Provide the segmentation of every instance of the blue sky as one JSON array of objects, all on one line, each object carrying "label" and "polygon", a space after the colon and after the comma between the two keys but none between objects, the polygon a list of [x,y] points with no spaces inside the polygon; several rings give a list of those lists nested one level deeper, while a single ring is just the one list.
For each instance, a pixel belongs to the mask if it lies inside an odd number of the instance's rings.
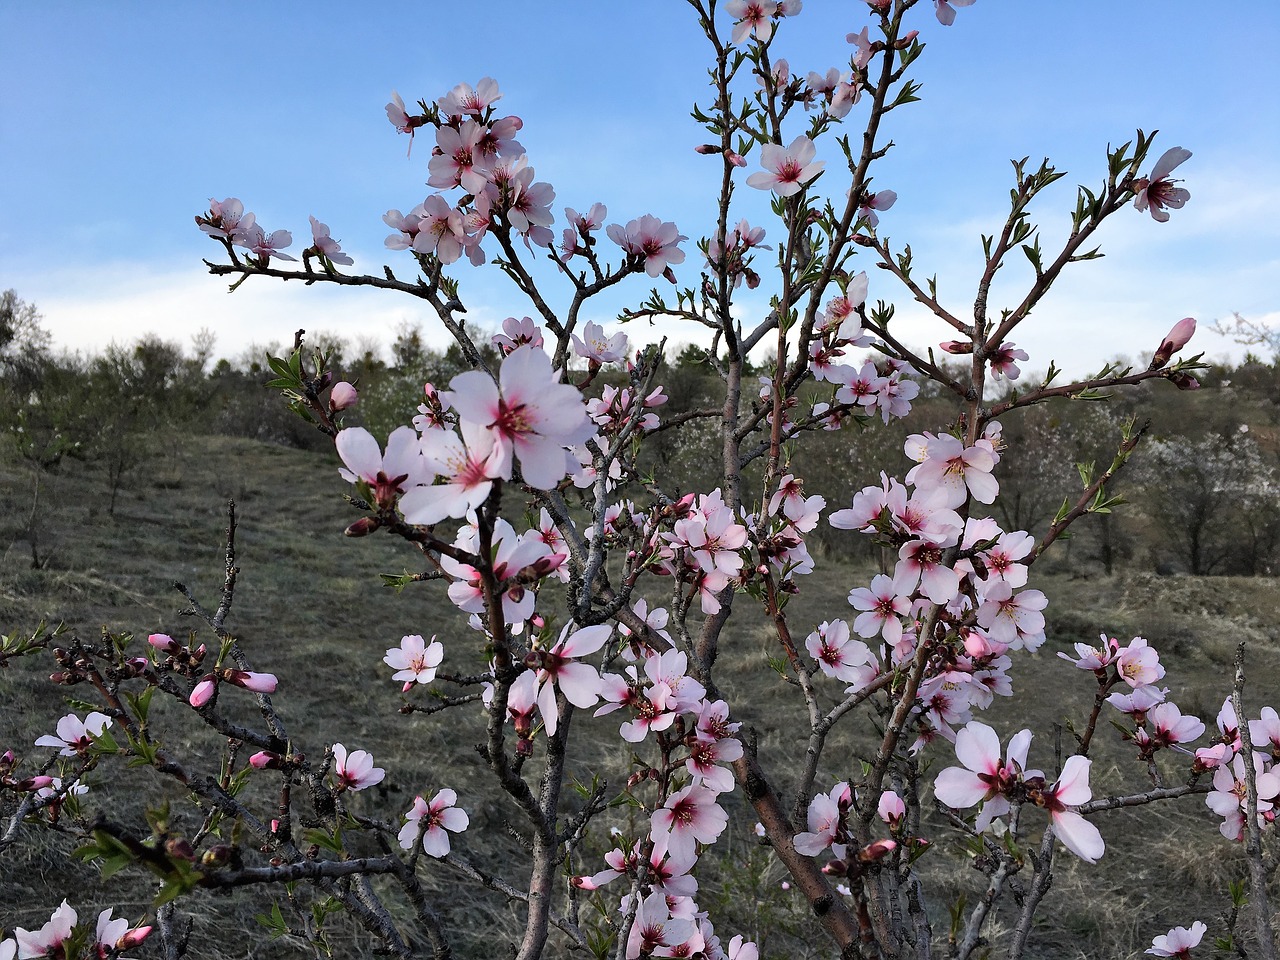
[{"label": "blue sky", "polygon": [[[412,159],[382,111],[393,88],[409,100],[438,98],[456,83],[494,76],[505,94],[500,106],[525,120],[521,137],[540,178],[556,186],[557,235],[564,208],[606,202],[612,223],[653,212],[690,235],[681,283],[696,282],[696,238],[709,232],[718,163],[691,151],[703,139],[687,110],[706,95],[705,44],[680,0],[633,4],[577,0],[537,7],[505,0],[474,5],[390,3],[369,14],[353,4],[11,3],[0,7],[0,285],[39,305],[59,345],[90,350],[152,330],[184,343],[201,326],[218,332],[218,353],[231,356],[307,327],[388,342],[398,323],[420,321],[433,338],[436,324],[418,303],[379,291],[290,287],[255,277],[232,296],[199,262],[220,252],[191,222],[212,197],[238,196],[267,229],[292,229],[295,253],[309,242],[308,214],[325,221],[363,269],[378,274],[385,262],[409,275],[408,258],[382,247],[386,209],[408,209],[425,197],[430,136],[419,136]],[[1271,3],[1238,3],[1223,17],[1202,3],[1117,4],[1112,0],[979,0],[944,29],[924,2],[913,21],[929,47],[919,62],[924,101],[891,115],[887,133],[898,145],[877,169],[875,185],[901,195],[879,228],[896,246],[910,242],[920,274],[937,273],[944,302],[962,312],[977,279],[980,232],[998,229],[1010,182],[1009,157],[1050,157],[1069,174],[1038,207],[1046,248],[1063,229],[1076,184],[1102,178],[1104,146],[1131,138],[1136,127],[1162,130],[1153,154],[1178,144],[1195,153],[1179,170],[1193,199],[1165,225],[1129,210],[1101,234],[1106,260],[1077,267],[1015,338],[1041,370],[1051,358],[1078,372],[1111,355],[1151,350],[1174,321],[1189,314],[1206,323],[1237,311],[1260,322],[1280,322],[1280,162],[1280,116],[1276,104],[1280,11]],[[802,74],[848,61],[846,34],[870,22],[864,3],[808,0],[801,16],[785,22],[772,51]],[[531,312],[495,271],[454,266],[474,322],[483,328]],[[920,346],[950,338],[868,261],[872,297],[896,300],[905,339]],[[648,292],[641,277],[592,315],[601,322]],[[738,214],[768,225],[766,197],[743,186]],[[1016,264],[997,291],[996,303],[1015,300],[1028,275]],[[1194,345],[1215,355],[1241,352],[1223,339],[1202,333]],[[697,340],[697,332],[666,326],[632,334]],[[764,314],[766,299],[743,297],[743,317]],[[839,197],[844,188],[830,172],[819,185]],[[837,148],[828,142],[818,155],[834,168]]]}]

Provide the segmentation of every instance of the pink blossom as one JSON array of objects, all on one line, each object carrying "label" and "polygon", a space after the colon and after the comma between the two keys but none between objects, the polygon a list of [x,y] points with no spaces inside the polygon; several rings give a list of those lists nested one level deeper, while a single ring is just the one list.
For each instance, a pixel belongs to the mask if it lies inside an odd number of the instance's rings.
[{"label": "pink blossom", "polygon": [[621,362],[627,358],[628,350],[628,339],[626,333],[619,331],[610,337],[606,336],[602,327],[589,320],[582,328],[583,335],[580,339],[576,333],[571,336],[577,356],[598,364]]},{"label": "pink blossom", "polygon": [[896,589],[892,578],[882,574],[873,578],[869,588],[856,588],[849,593],[848,601],[855,609],[863,611],[855,620],[853,627],[859,636],[869,638],[881,633],[888,644],[896,645],[902,637],[901,618],[909,613],[911,607],[909,596],[900,595]]},{"label": "pink blossom", "polygon": [[436,132],[438,152],[434,154],[429,164],[430,177],[427,182],[428,186],[446,190],[460,185],[468,194],[477,195],[484,189],[488,181],[485,175],[488,163],[479,150],[479,142],[486,131],[486,127],[469,118],[457,129],[451,126],[440,126]]},{"label": "pink blossom", "polygon": [[495,102],[502,98],[497,82],[489,77],[483,77],[474,89],[467,83],[459,83],[437,101],[441,111],[446,117],[459,117],[465,115],[480,116]]},{"label": "pink blossom", "polygon": [[402,849],[411,850],[420,835],[424,851],[432,857],[443,858],[450,853],[450,840],[446,831],[457,833],[465,831],[470,823],[465,811],[456,807],[457,797],[455,790],[446,788],[439,791],[429,803],[420,795],[415,798],[412,808],[406,815],[406,823],[399,833],[398,840]]},{"label": "pink blossom", "polygon": [[968,495],[985,504],[993,503],[998,492],[998,484],[991,473],[995,462],[988,448],[977,445],[965,448],[961,439],[944,434],[929,441],[926,450],[926,458],[909,472],[906,479],[920,488],[942,493],[938,500],[946,507],[955,508],[963,505]]},{"label": "pink blossom", "polygon": [[807,137],[799,136],[786,149],[777,144],[765,144],[761,149],[761,163],[765,170],[751,175],[747,180],[748,185],[763,190],[772,190],[782,197],[792,196],[817,177],[824,167],[824,161],[813,162],[816,151],[813,141]]},{"label": "pink blossom", "polygon": [[1170,217],[1166,209],[1181,209],[1190,197],[1190,192],[1184,188],[1173,186],[1178,181],[1168,178],[1172,170],[1191,157],[1192,152],[1180,147],[1172,147],[1163,154],[1157,162],[1149,177],[1136,180],[1133,185],[1136,192],[1134,205],[1139,211],[1150,210],[1151,215],[1157,222],[1166,222]]},{"label": "pink blossom", "polygon": [[934,0],[935,4],[935,11],[937,18],[941,24],[948,26],[953,24],[956,16],[956,12],[952,6],[963,7],[971,5],[975,0]]},{"label": "pink blossom", "polygon": [[445,482],[412,487],[400,498],[400,508],[407,522],[415,524],[435,524],[446,518],[460,518],[479,507],[489,495],[494,481],[510,476],[510,451],[500,434],[475,423],[463,420],[460,425],[462,440],[451,430],[432,430],[423,434],[421,441],[422,459],[427,471],[440,477]]},{"label": "pink blossom", "polygon": [[268,235],[257,222],[248,224],[242,223],[234,238],[235,244],[247,249],[258,258],[260,264],[265,266],[273,255],[279,260],[296,261],[297,258],[279,251],[292,244],[292,236],[289,230],[279,229]]},{"label": "pink blossom", "polygon": [[1049,602],[1042,591],[1036,590],[1023,590],[1015,595],[1008,582],[998,581],[989,587],[977,613],[978,624],[987,630],[992,638],[1016,649],[1036,650],[1044,641],[1045,618],[1041,612]]},{"label": "pink blossom", "polygon": [[[449,400],[463,422],[470,421],[497,435],[508,458],[513,454],[519,459],[524,482],[533,487],[550,490],[564,477],[567,471],[565,446],[584,442],[595,432],[581,396],[573,386],[560,383],[545,352],[527,344],[515,350],[503,360],[497,384],[485,371],[469,371],[452,379]],[[510,477],[509,458],[500,475]]]},{"label": "pink blossom", "polygon": [[727,813],[716,803],[717,793],[705,786],[690,785],[668,797],[663,806],[653,813],[651,820],[651,834],[656,845],[676,856],[686,857],[696,853],[696,843],[710,844],[715,842],[728,824]]},{"label": "pink blossom", "polygon": [[1208,928],[1203,922],[1196,920],[1189,929],[1182,926],[1173,927],[1166,934],[1153,937],[1152,946],[1144,952],[1158,957],[1172,957],[1190,960],[1190,951],[1200,943]]},{"label": "pink blossom", "polygon": [[961,809],[984,803],[975,827],[981,831],[986,829],[994,818],[1009,812],[1008,796],[1014,786],[1026,778],[1040,775],[1038,771],[1024,770],[1027,754],[1032,736],[1030,730],[1022,730],[1010,739],[1006,758],[1002,759],[998,735],[990,726],[973,720],[956,734],[955,752],[963,767],[949,767],[940,772],[935,781],[935,795],[940,802],[954,808]]},{"label": "pink blossom", "polygon": [[90,748],[94,739],[102,736],[104,731],[113,721],[105,714],[95,711],[88,714],[83,722],[74,713],[63,716],[56,725],[57,736],[43,735],[34,742],[36,746],[60,747],[60,755],[70,757],[83,754]]},{"label": "pink blossom", "polygon": [[608,640],[612,632],[611,624],[600,624],[573,630],[575,624],[569,623],[564,627],[558,640],[549,650],[537,651],[540,663],[537,675],[538,690],[537,701],[548,735],[554,735],[557,729],[558,713],[555,693],[557,688],[571,704],[583,708],[594,707],[599,700],[601,688],[601,678],[595,667],[575,659],[598,651]]},{"label": "pink blossom", "polygon": [[737,20],[731,35],[731,44],[742,44],[752,33],[762,43],[767,43],[771,37],[773,28],[772,18],[778,11],[778,3],[773,0],[730,0],[725,6],[726,12]]},{"label": "pink blossom", "polygon": [[62,953],[63,943],[70,938],[78,922],[77,913],[65,899],[39,931],[29,931],[19,927],[14,928],[19,957],[34,958],[58,955]]},{"label": "pink blossom", "polygon": [[1030,358],[1026,350],[1016,349],[1016,345],[1007,341],[988,354],[988,362],[993,375],[996,379],[1005,378],[1011,381],[1017,380],[1021,372],[1015,361],[1020,360],[1025,361]]},{"label": "pink blossom", "polygon": [[637,960],[642,954],[646,956],[672,956],[672,948],[682,943],[695,933],[696,927],[693,920],[673,917],[666,894],[661,891],[654,891],[638,903],[633,923],[629,934],[626,952],[627,960]]},{"label": "pink blossom", "polygon": [[334,264],[349,265],[354,263],[353,259],[342,251],[338,241],[331,239],[329,226],[317,220],[313,215],[309,219],[311,226],[313,238],[313,248],[323,257]]},{"label": "pink blossom", "polygon": [[[537,563],[549,554],[549,547],[534,533],[518,535],[508,521],[499,517],[494,526],[492,545],[494,549],[493,572],[495,579],[500,582],[514,577],[526,568]],[[484,598],[481,575],[477,568],[443,555],[440,560],[443,570],[456,579],[448,588],[448,597],[464,612],[478,614],[484,612]],[[502,616],[508,624],[520,624],[534,613],[535,594],[520,583],[513,583],[502,594]],[[478,530],[472,525],[461,527],[455,546],[473,553],[479,548]]]},{"label": "pink blossom", "polygon": [[1089,783],[1091,760],[1081,755],[1072,755],[1065,763],[1059,780],[1043,794],[1044,806],[1051,816],[1055,836],[1074,854],[1089,863],[1095,863],[1104,853],[1104,842],[1097,828],[1078,813],[1067,808],[1085,803],[1091,799],[1092,793]]},{"label": "pink blossom", "polygon": [[403,692],[407,692],[416,683],[427,684],[434,680],[436,671],[443,659],[443,645],[433,636],[430,644],[426,644],[421,635],[407,635],[402,638],[400,646],[387,649],[383,661],[396,671],[392,679],[404,682]]},{"label": "pink blossom", "polygon": [[[879,219],[876,212],[886,210],[893,206],[897,199],[897,193],[892,190],[884,190],[868,195],[859,208],[859,217],[866,220],[867,224],[873,229],[878,226]],[[864,39],[868,29],[864,27],[863,32]]]},{"label": "pink blossom", "polygon": [[655,216],[646,214],[627,223],[625,228],[617,224],[608,225],[606,234],[631,257],[643,258],[645,273],[651,277],[665,276],[674,282],[674,275],[670,265],[683,263],[686,255],[677,245],[688,238],[679,233],[675,222],[662,222]]},{"label": "pink blossom", "polygon": [[877,814],[889,827],[891,831],[897,831],[901,826],[904,820],[906,812],[905,804],[901,797],[894,791],[883,791],[877,806]]},{"label": "pink blossom", "polygon": [[797,852],[807,856],[816,856],[821,854],[830,846],[836,859],[842,859],[846,853],[844,844],[835,842],[840,833],[844,819],[852,803],[852,790],[847,782],[838,782],[828,793],[815,796],[809,804],[807,814],[808,831],[798,832],[794,838],[794,847]]},{"label": "pink blossom", "polygon": [[417,231],[412,242],[412,249],[419,253],[436,256],[443,265],[455,263],[461,256],[466,238],[461,213],[453,208],[439,195],[431,195],[420,206],[420,218],[417,224]]},{"label": "pink blossom", "polygon": [[1199,738],[1205,732],[1205,724],[1193,715],[1182,715],[1180,710],[1173,702],[1164,702],[1154,707],[1148,714],[1148,719],[1153,727],[1152,739],[1157,746],[1168,746],[1192,741]]},{"label": "pink blossom", "polygon": [[503,333],[493,335],[492,342],[505,357],[521,346],[528,344],[540,348],[544,342],[541,328],[528,316],[518,319],[510,316],[503,321]]},{"label": "pink blossom", "polygon": [[1152,684],[1164,677],[1165,669],[1159,662],[1158,652],[1147,644],[1145,638],[1135,637],[1127,647],[1120,651],[1117,661],[1117,666],[1120,677],[1132,687],[1136,688]]},{"label": "pink blossom", "polygon": [[1078,659],[1073,660],[1066,652],[1059,652],[1058,657],[1068,661],[1080,669],[1094,671],[1105,670],[1119,655],[1121,649],[1118,640],[1107,638],[1104,633],[1100,638],[1102,642],[1099,646],[1093,647],[1078,642],[1074,644]]},{"label": "pink blossom", "polygon": [[232,239],[237,235],[242,222],[247,226],[254,222],[254,215],[250,213],[245,217],[242,203],[238,198],[230,197],[220,202],[210,198],[210,208],[207,217],[197,217],[196,220],[202,231],[215,238]]},{"label": "pink blossom", "polygon": [[363,482],[368,484],[378,506],[388,507],[395,502],[396,497],[414,485],[429,481],[432,475],[422,458],[418,436],[413,429],[406,426],[397,428],[388,439],[385,455],[380,451],[378,443],[368,431],[361,427],[352,427],[341,430],[335,438],[335,448],[346,466],[338,471],[349,483]]},{"label": "pink blossom", "polygon": [[152,931],[152,926],[144,925],[130,929],[128,920],[124,918],[112,918],[112,909],[106,909],[100,913],[97,920],[95,936],[97,948],[97,957],[102,958],[119,956],[121,951],[142,943]]},{"label": "pink blossom", "polygon": [[336,775],[339,790],[360,791],[379,783],[385,778],[385,769],[374,766],[372,755],[363,750],[357,750],[349,754],[343,743],[337,742],[332,745]]}]

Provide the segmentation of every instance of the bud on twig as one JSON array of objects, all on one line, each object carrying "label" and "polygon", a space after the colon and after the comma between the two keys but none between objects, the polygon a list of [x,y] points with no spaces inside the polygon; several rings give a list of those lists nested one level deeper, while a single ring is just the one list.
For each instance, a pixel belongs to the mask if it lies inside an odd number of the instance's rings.
[{"label": "bud on twig", "polygon": [[1159,369],[1166,365],[1174,354],[1188,343],[1196,329],[1196,322],[1193,318],[1187,317],[1176,323],[1160,344],[1152,359],[1148,369],[1153,370]]}]

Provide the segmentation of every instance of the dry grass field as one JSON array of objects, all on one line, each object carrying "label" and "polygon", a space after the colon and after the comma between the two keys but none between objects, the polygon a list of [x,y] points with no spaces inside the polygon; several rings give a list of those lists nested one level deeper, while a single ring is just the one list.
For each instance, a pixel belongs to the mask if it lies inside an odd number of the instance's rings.
[{"label": "dry grass field", "polygon": [[[208,636],[180,613],[187,603],[170,585],[178,579],[211,604],[220,585],[226,500],[238,503],[241,580],[229,625],[256,666],[282,678],[276,700],[301,751],[318,757],[333,740],[370,751],[390,773],[383,786],[351,798],[355,810],[394,821],[419,791],[453,786],[473,824],[455,845],[464,855],[519,880],[518,848],[506,828],[512,812],[485,786],[485,771],[472,746],[483,738],[479,713],[456,709],[436,718],[400,714],[401,697],[380,657],[405,633],[437,634],[446,642],[448,668],[468,673],[484,667],[477,643],[438,585],[417,585],[399,594],[382,586],[377,574],[413,568],[413,556],[390,538],[343,539],[342,530],[353,517],[333,457],[224,437],[177,441],[122,497],[113,517],[105,512],[106,484],[85,465],[71,463],[47,484],[40,523],[49,566],[34,570],[21,532],[31,508],[29,474],[0,465],[0,632],[34,630],[39,621],[62,622],[79,637],[118,632]],[[1025,725],[1037,731],[1030,760],[1051,769],[1054,724],[1081,718],[1092,695],[1090,678],[1055,657],[1074,641],[1142,634],[1159,648],[1176,702],[1210,723],[1227,691],[1235,644],[1248,640],[1254,709],[1276,696],[1280,672],[1280,581],[1270,579],[1076,575],[1063,564],[1034,582],[1050,596],[1048,642],[1037,654],[1017,657],[1018,696],[983,718],[1007,734]],[[1088,867],[1065,853],[1035,941],[1040,958],[1139,958],[1153,935],[1199,917],[1220,934],[1227,884],[1244,874],[1242,862],[1198,797],[1154,813],[1111,813],[1096,818],[1109,848],[1100,865]],[[824,957],[822,942],[805,927],[804,904],[781,887],[782,872],[751,834],[753,819],[737,806],[721,862],[704,877],[702,904],[713,911],[720,929],[756,935],[767,957]],[[84,911],[109,905],[135,918],[146,912],[155,886],[145,875],[124,873],[103,884],[93,866],[67,861],[73,838],[28,827],[20,843],[0,854],[0,927],[39,926],[64,895]],[[732,633],[720,677],[738,718],[756,731],[766,769],[781,769],[802,738],[802,703],[765,663],[774,652],[762,621]],[[39,758],[30,743],[66,712],[66,690],[46,681],[53,661],[45,654],[14,662],[0,674],[0,748]],[[268,940],[252,917],[269,909],[269,901],[199,894],[190,901],[200,942],[193,955],[212,958],[301,956],[303,944]],[[516,922],[515,910],[496,895],[469,890],[447,867],[432,863],[426,871],[463,957],[504,956],[491,936]],[[96,778],[89,805],[137,828],[142,805],[173,801],[173,828],[188,826],[180,792],[141,769]],[[826,563],[789,607],[801,636],[822,619],[848,615],[845,594],[870,570]],[[617,748],[616,719],[580,716],[574,721],[583,737],[570,768],[587,782],[596,768],[618,783],[627,771]],[[958,850],[943,839],[922,863],[939,895],[934,931],[945,936],[947,902],[980,886]],[[179,706],[169,705],[156,718],[172,749],[195,766],[216,764],[221,744]],[[1143,787],[1143,773],[1116,734],[1103,729],[1095,764],[1095,792]],[[874,732],[861,720],[829,746],[820,784],[857,774],[856,758]],[[337,956],[364,956],[372,947],[352,925],[336,921],[331,942]],[[991,927],[995,939],[1012,921],[1000,913]],[[594,872],[599,862],[585,856],[574,872]],[[949,751],[936,749],[935,766],[947,765]],[[596,837],[590,846],[598,855],[608,839]]]}]

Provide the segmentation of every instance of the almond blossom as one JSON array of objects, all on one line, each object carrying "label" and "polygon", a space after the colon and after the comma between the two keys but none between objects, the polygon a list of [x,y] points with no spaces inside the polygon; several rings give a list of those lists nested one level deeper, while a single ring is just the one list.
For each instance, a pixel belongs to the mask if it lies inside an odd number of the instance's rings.
[{"label": "almond blossom", "polygon": [[670,265],[684,263],[685,253],[677,244],[689,238],[679,233],[675,222],[664,222],[650,214],[627,222],[625,228],[617,224],[610,224],[606,230],[607,235],[630,256],[642,258],[644,269],[647,275],[655,278],[661,275],[674,282],[675,276]]},{"label": "almond blossom", "polygon": [[410,810],[406,815],[406,823],[399,833],[398,840],[402,849],[411,850],[420,836],[423,849],[429,856],[442,859],[450,853],[450,840],[447,832],[459,833],[465,831],[469,825],[468,813],[456,806],[457,796],[454,790],[446,788],[441,790],[428,802],[420,795],[416,797]]},{"label": "almond blossom", "polygon": [[598,651],[610,637],[613,627],[609,624],[600,624],[573,630],[574,624],[570,623],[564,627],[558,640],[550,649],[534,651],[540,663],[537,674],[538,693],[537,697],[538,707],[548,734],[554,737],[558,722],[556,695],[557,688],[571,704],[583,708],[594,707],[600,698],[601,678],[595,667],[575,659]]},{"label": "almond blossom", "polygon": [[654,812],[651,818],[651,834],[656,845],[676,856],[688,856],[696,853],[696,843],[710,844],[715,842],[728,824],[728,816],[716,801],[718,794],[709,788],[692,784],[669,796],[663,806]]},{"label": "almond blossom", "polygon": [[1166,209],[1180,209],[1190,198],[1190,192],[1184,188],[1173,186],[1177,182],[1169,177],[1169,173],[1192,156],[1192,152],[1181,147],[1172,147],[1161,156],[1149,176],[1134,182],[1135,193],[1134,206],[1139,211],[1150,210],[1152,218],[1158,222],[1166,222],[1170,217]]},{"label": "almond blossom", "polygon": [[817,177],[824,167],[824,161],[814,161],[816,148],[812,140],[801,135],[785,148],[777,144],[764,144],[761,149],[761,163],[765,170],[748,176],[747,183],[754,188],[773,191],[782,197],[789,197],[799,193],[802,188]]},{"label": "almond blossom", "polygon": [[1152,946],[1144,953],[1160,957],[1170,957],[1190,960],[1191,955],[1190,951],[1200,943],[1208,928],[1203,922],[1196,920],[1189,929],[1182,926],[1173,927],[1165,934],[1153,937]]},{"label": "almond blossom", "polygon": [[23,958],[34,958],[58,955],[62,954],[63,943],[70,938],[78,922],[78,915],[65,898],[45,924],[38,931],[30,931],[20,927],[14,927],[18,955]]},{"label": "almond blossom", "polygon": [[332,264],[351,265],[355,262],[350,256],[342,251],[338,241],[332,239],[328,225],[317,220],[313,215],[308,218],[311,225],[314,250]]},{"label": "almond blossom", "polygon": [[1081,755],[1073,755],[1067,759],[1057,782],[1042,794],[1041,801],[1051,816],[1055,836],[1074,854],[1089,863],[1095,863],[1103,854],[1105,845],[1098,829],[1078,813],[1067,808],[1088,802],[1092,797],[1089,779],[1091,760]]},{"label": "almond blossom", "polygon": [[517,348],[503,360],[497,383],[484,371],[469,371],[453,378],[448,399],[462,421],[476,424],[491,432],[500,440],[505,458],[498,473],[505,479],[511,476],[510,458],[513,454],[519,461],[523,478],[528,485],[541,489],[553,488],[568,473],[565,446],[584,442],[595,432],[583,401],[576,388],[559,382],[546,353],[530,344]]},{"label": "almond blossom", "polygon": [[430,481],[432,475],[422,458],[417,434],[412,428],[405,426],[396,428],[389,437],[384,455],[373,435],[361,427],[350,427],[339,431],[335,438],[335,447],[345,466],[339,469],[340,476],[350,483],[364,482],[369,486],[376,502],[381,507],[389,507],[400,494],[417,484]]},{"label": "almond blossom", "polygon": [[1027,754],[1032,736],[1031,731],[1024,729],[1011,738],[1004,759],[1001,754],[999,739],[992,727],[973,720],[957,733],[954,752],[964,767],[950,767],[942,770],[935,780],[935,794],[940,802],[954,808],[961,809],[984,803],[974,828],[983,831],[997,817],[1009,812],[1009,794],[1023,779],[1041,775],[1039,771],[1024,770]]},{"label": "almond blossom", "polygon": [[373,766],[373,756],[364,750],[357,750],[349,754],[344,745],[336,741],[331,748],[334,759],[334,770],[339,790],[361,791],[382,782],[385,776],[385,769]]},{"label": "almond blossom", "polygon": [[444,652],[443,645],[433,636],[430,644],[426,643],[421,635],[407,635],[402,638],[400,646],[387,649],[383,661],[397,671],[391,679],[405,682],[401,692],[408,692],[415,683],[427,684],[434,680],[437,669],[442,661]]},{"label": "almond blossom", "polygon": [[60,747],[60,755],[70,757],[82,754],[90,748],[94,739],[102,736],[103,732],[112,722],[108,715],[95,711],[88,714],[83,722],[74,714],[67,714],[59,720],[56,727],[57,735],[43,735],[34,742],[36,746]]},{"label": "almond blossom", "polygon": [[753,33],[760,43],[767,43],[772,35],[773,27],[772,18],[778,11],[778,3],[774,0],[730,0],[725,6],[726,12],[737,20],[731,35],[731,44],[741,44]]}]

